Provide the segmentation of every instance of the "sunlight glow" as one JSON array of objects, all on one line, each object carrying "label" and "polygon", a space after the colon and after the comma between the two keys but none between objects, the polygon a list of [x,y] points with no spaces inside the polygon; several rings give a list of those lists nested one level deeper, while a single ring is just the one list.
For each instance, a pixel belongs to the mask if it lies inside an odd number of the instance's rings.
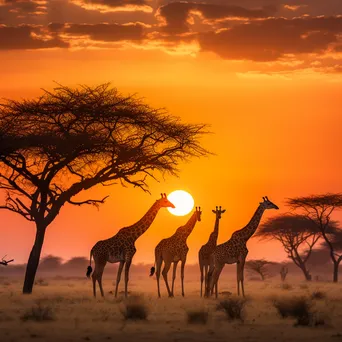
[{"label": "sunlight glow", "polygon": [[193,209],[194,205],[194,200],[192,196],[187,192],[182,190],[176,190],[171,193],[167,196],[168,200],[175,205],[175,208],[168,208],[169,212],[177,216],[183,216],[188,214]]}]

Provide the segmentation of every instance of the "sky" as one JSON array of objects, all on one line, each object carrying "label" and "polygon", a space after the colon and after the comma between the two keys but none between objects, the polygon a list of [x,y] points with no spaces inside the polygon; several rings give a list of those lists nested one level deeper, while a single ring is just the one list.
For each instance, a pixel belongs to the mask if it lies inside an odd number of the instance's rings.
[{"label": "sky", "polygon": [[[215,154],[180,165],[179,177],[159,178],[160,182],[149,181],[151,195],[136,189],[117,185],[110,188],[97,187],[83,194],[80,198],[110,196],[100,208],[64,206],[60,214],[47,230],[42,256],[52,254],[61,256],[66,260],[74,256],[86,256],[97,241],[111,237],[121,228],[137,221],[163,192],[168,193],[179,188],[190,192],[203,211],[202,218],[188,239],[189,250],[188,263],[196,263],[199,248],[206,242],[214,226],[215,215],[210,211],[220,204],[226,211],[220,222],[219,243],[228,240],[233,232],[247,224],[264,195],[280,207],[280,211],[266,211],[262,220],[290,210],[285,205],[286,198],[310,194],[341,191],[342,107],[342,2],[338,0],[226,0],[210,1],[79,0],[0,0],[0,98],[29,98],[40,95],[43,89],[51,90],[58,83],[69,86],[94,85],[109,82],[125,94],[135,93],[156,108],[165,107],[170,113],[189,123],[208,123],[213,133],[203,138],[203,146]],[[17,215],[2,210],[0,252],[20,262],[26,262],[34,240],[35,226]],[[160,211],[153,225],[136,243],[137,251],[133,262],[153,263],[155,247],[161,239],[171,236],[190,216],[175,217],[165,209]],[[248,243],[249,258],[265,258],[281,261],[286,256],[278,244],[251,239]],[[340,212],[334,218],[342,219]]]}]

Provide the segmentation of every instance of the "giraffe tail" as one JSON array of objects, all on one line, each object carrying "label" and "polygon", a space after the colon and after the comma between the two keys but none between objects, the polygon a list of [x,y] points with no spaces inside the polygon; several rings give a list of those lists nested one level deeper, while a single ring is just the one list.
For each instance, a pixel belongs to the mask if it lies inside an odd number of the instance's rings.
[{"label": "giraffe tail", "polygon": [[87,270],[86,274],[87,278],[90,278],[91,272],[92,274],[91,260],[93,255],[92,254],[92,250],[90,253],[90,264],[87,268]]},{"label": "giraffe tail", "polygon": [[151,267],[150,272],[150,277],[154,275],[155,271],[155,263],[153,267]]}]

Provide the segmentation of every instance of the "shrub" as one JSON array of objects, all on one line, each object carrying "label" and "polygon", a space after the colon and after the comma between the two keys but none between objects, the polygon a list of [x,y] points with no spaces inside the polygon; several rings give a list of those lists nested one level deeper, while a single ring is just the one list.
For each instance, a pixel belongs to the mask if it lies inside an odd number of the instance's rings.
[{"label": "shrub", "polygon": [[292,290],[293,289],[292,285],[291,285],[287,283],[283,283],[281,286],[282,289],[285,290]]},{"label": "shrub", "polygon": [[217,310],[221,310],[225,312],[229,320],[239,320],[244,321],[244,308],[246,303],[246,299],[232,297],[226,300],[222,301],[221,301],[217,307]]},{"label": "shrub", "polygon": [[311,299],[316,300],[321,300],[326,298],[326,293],[325,293],[321,291],[314,291],[311,295]]},{"label": "shrub", "polygon": [[47,282],[42,278],[40,278],[35,281],[35,285],[42,286],[47,286],[49,285],[48,282]]},{"label": "shrub", "polygon": [[125,302],[121,311],[123,315],[125,320],[146,320],[149,312],[147,305],[138,297],[131,297],[130,299]]},{"label": "shrub", "polygon": [[324,325],[324,321],[317,312],[311,312],[311,304],[306,297],[298,297],[296,298],[286,298],[279,300],[279,299],[274,301],[274,305],[278,311],[282,318],[292,317],[296,319],[295,325],[310,326]]},{"label": "shrub", "polygon": [[39,322],[46,321],[50,321],[55,320],[55,316],[53,311],[51,307],[49,306],[38,303],[33,307],[25,312],[21,317],[21,320],[26,321],[30,320]]},{"label": "shrub", "polygon": [[187,312],[187,322],[190,324],[206,324],[208,320],[209,316],[209,312],[204,310],[196,310],[198,311],[193,310]]}]

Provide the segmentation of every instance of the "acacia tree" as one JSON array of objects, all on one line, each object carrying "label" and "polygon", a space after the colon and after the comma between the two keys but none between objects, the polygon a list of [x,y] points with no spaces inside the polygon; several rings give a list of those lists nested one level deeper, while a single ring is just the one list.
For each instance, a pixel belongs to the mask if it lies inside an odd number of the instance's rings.
[{"label": "acacia tree", "polygon": [[7,256],[6,255],[1,259],[0,264],[0,265],[7,266],[9,262],[10,263],[14,261],[14,259],[8,260],[3,259]]},{"label": "acacia tree", "polygon": [[285,214],[270,218],[266,222],[262,224],[257,232],[254,236],[261,238],[280,241],[287,255],[302,271],[306,280],[311,280],[311,276],[306,264],[315,245],[321,236],[319,231],[315,222],[302,215],[297,215]]},{"label": "acacia tree", "polygon": [[199,138],[208,131],[205,124],[184,124],[179,118],[169,115],[164,109],[154,109],[135,96],[123,96],[108,84],[95,87],[84,86],[77,88],[58,86],[52,92],[44,91],[41,97],[30,100],[8,100],[0,106],[0,187],[7,195],[4,203],[0,208],[19,214],[36,225],[36,238],[28,260],[23,288],[23,293],[31,293],[47,228],[59,213],[64,204],[79,205],[103,203],[105,199],[88,199],[83,201],[77,200],[76,195],[97,185],[107,186],[118,182],[124,185],[130,184],[148,192],[147,177],[156,178],[157,174],[177,175],[179,162],[188,160],[192,156],[200,157],[209,153],[200,145]]},{"label": "acacia tree", "polygon": [[263,259],[259,259],[255,260],[248,260],[245,265],[248,270],[253,271],[259,274],[260,275],[262,280],[265,280],[265,278],[268,274],[267,270],[267,266],[273,264],[273,262]]},{"label": "acacia tree", "polygon": [[287,200],[287,204],[293,209],[297,209],[302,211],[308,219],[312,221],[316,226],[330,251],[330,256],[333,263],[333,281],[338,282],[338,275],[339,265],[342,260],[342,252],[339,248],[342,233],[340,229],[332,229],[331,225],[332,221],[331,217],[334,211],[342,208],[342,194],[338,193],[334,194],[327,193],[329,194],[318,195],[314,195],[303,197],[291,198]]}]

